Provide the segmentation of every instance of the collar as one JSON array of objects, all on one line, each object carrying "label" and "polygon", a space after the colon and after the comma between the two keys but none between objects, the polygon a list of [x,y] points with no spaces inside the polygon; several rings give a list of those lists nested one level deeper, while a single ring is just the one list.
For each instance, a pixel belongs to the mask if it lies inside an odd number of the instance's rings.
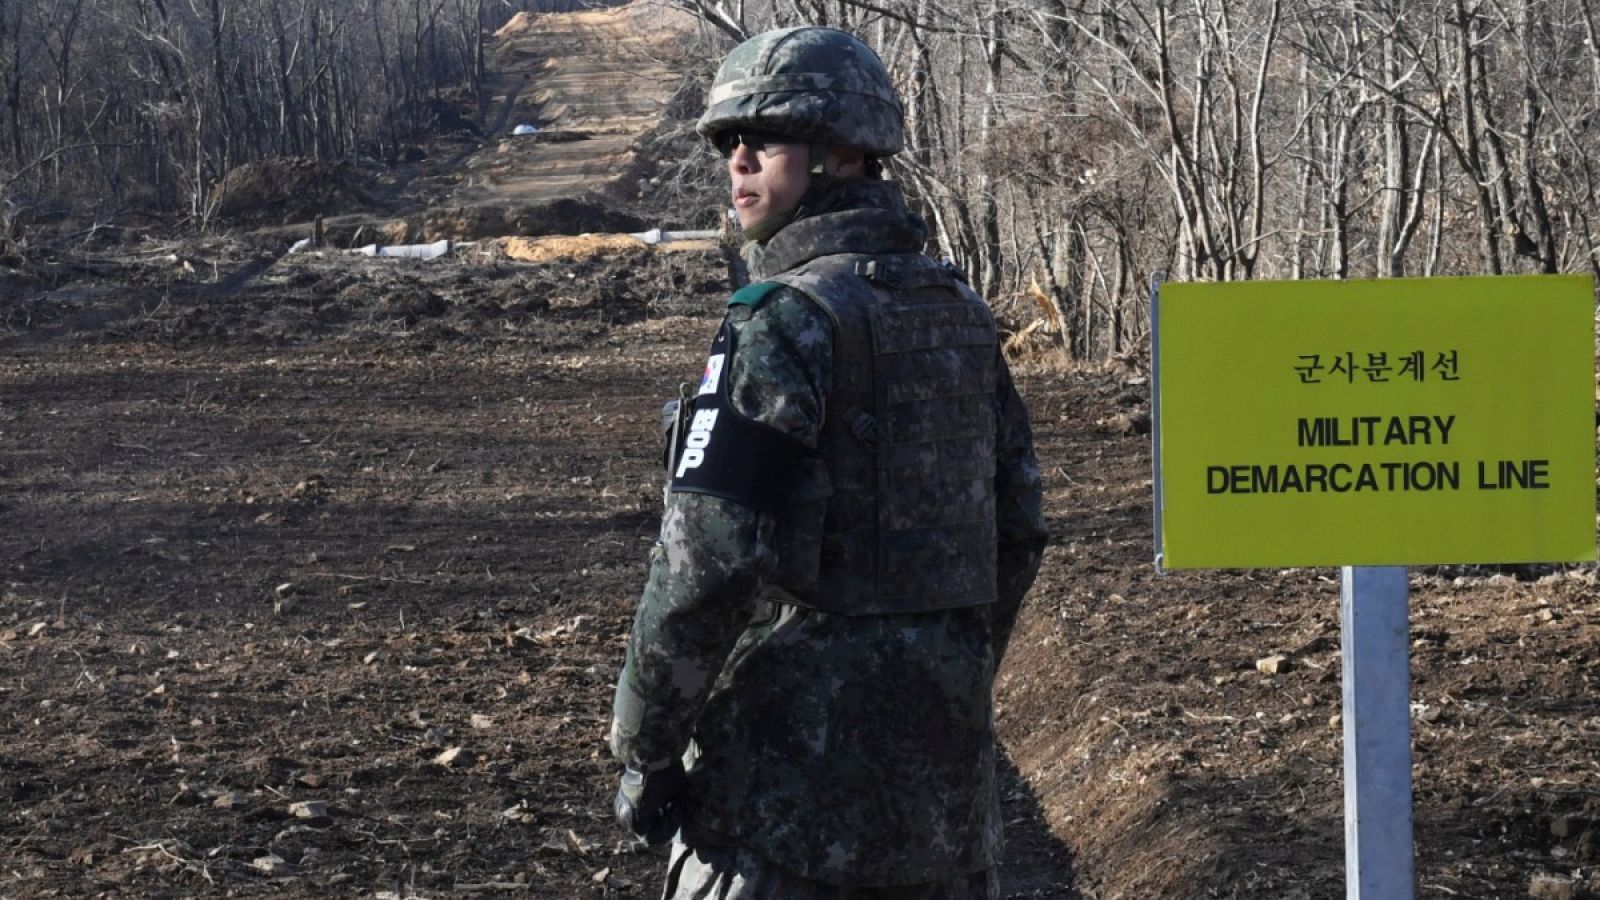
[{"label": "collar", "polygon": [[789,270],[818,257],[846,252],[871,254],[919,252],[927,239],[927,229],[922,220],[907,208],[900,187],[892,181],[866,179],[836,185],[815,202],[798,210],[792,220],[764,242],[751,242],[743,249],[754,278],[766,278]]}]

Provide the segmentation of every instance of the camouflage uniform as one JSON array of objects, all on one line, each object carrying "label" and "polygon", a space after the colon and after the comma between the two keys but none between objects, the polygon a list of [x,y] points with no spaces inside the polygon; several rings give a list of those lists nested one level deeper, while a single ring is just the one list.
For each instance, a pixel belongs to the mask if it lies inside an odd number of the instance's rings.
[{"label": "camouflage uniform", "polygon": [[[841,360],[850,360],[827,304],[803,290],[806,267],[841,258],[902,258],[919,253],[927,233],[891,182],[866,180],[824,186],[808,196],[796,220],[747,253],[761,289],[737,294],[724,326],[735,348],[719,374],[736,411],[802,448],[781,505],[768,509],[673,484],[617,691],[611,740],[613,752],[632,769],[659,770],[681,757],[688,771],[683,828],[674,851],[667,896],[826,897],[826,885],[884,889],[850,896],[966,897],[992,895],[1001,842],[991,701],[993,679],[1044,545],[1040,482],[1027,415],[992,336],[981,376],[991,393],[977,414],[993,461],[992,482],[985,477],[988,546],[973,556],[971,596],[860,614],[862,591],[848,591],[855,609],[830,607],[827,575],[811,583],[794,578],[795,520],[837,504],[825,455]],[[928,504],[954,510],[952,498],[929,497]],[[931,469],[918,483],[940,483]]]}]

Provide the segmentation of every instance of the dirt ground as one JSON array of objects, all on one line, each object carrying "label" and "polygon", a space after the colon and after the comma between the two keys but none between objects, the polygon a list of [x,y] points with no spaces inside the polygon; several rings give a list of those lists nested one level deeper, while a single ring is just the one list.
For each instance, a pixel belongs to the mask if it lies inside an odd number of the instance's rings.
[{"label": "dirt ground", "polygon": [[[286,255],[263,234],[180,239],[127,233],[95,245],[35,246],[0,267],[0,832],[0,896],[651,897],[662,860],[624,839],[608,813],[617,772],[604,747],[610,697],[661,506],[656,411],[680,381],[696,379],[730,281],[721,250],[659,252],[611,241],[537,265],[509,259],[487,240],[430,263],[322,253]],[[1009,843],[1002,881],[1010,898],[1337,898],[1344,894],[1337,570],[1157,574],[1152,564],[1147,375],[1137,366],[1092,371],[1019,364],[1046,478],[1051,545],[997,688]],[[1417,871],[1421,898],[1600,897],[1600,723],[1595,566],[1418,569],[1411,572]],[[442,173],[417,180],[418,196],[483,202],[486,154],[452,186]],[[1262,674],[1258,659],[1286,656],[1277,675]],[[525,233],[555,234],[549,212]]]},{"label": "dirt ground", "polygon": [[[6,896],[393,895],[649,896],[658,860],[623,841],[606,813],[614,772],[603,746],[610,693],[660,505],[653,412],[678,381],[694,376],[727,282],[721,254],[636,252],[547,267],[467,255],[433,264],[324,255],[286,257],[231,297],[209,295],[205,265],[87,259],[8,278],[0,345],[0,692],[0,893]],[[1083,897],[1338,897],[1343,890],[1336,571],[1157,574],[1151,565],[1146,383],[1137,373],[1021,372],[1047,477],[1052,545],[1000,683],[998,715],[1010,765],[1008,896],[1069,897],[1073,869]],[[1591,886],[1595,867],[1600,708],[1594,698],[1594,567],[1510,570],[1418,570],[1413,577],[1417,830],[1420,896],[1524,897],[1540,873]],[[237,265],[221,242],[189,246],[181,257]],[[1291,658],[1286,674],[1262,676],[1254,662],[1276,652]]]},{"label": "dirt ground", "polygon": [[[244,893],[429,896],[476,891],[538,896],[649,895],[659,860],[625,842],[608,815],[616,771],[604,748],[609,699],[661,504],[654,413],[678,381],[695,375],[728,282],[722,254],[643,251],[549,268],[467,256],[446,264],[307,255],[288,257],[225,302],[170,280],[171,262],[78,264],[54,291],[30,284],[0,330],[0,561],[0,713],[7,736],[0,758],[0,894],[7,896],[179,896]],[[1018,875],[1046,897],[1069,879],[1065,859],[1038,852]],[[1020,838],[1050,843],[1021,783],[1012,785]]]}]

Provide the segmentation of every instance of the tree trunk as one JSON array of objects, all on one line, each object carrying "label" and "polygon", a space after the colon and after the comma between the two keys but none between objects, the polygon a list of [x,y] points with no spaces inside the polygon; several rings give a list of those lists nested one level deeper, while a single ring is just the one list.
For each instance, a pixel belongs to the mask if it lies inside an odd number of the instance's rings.
[{"label": "tree trunk", "polygon": [[[1392,96],[1385,96],[1380,102],[1383,136],[1384,163],[1378,239],[1379,277],[1401,277],[1404,273],[1404,246],[1400,238],[1405,222],[1409,197],[1407,189],[1411,160],[1410,133],[1401,104]],[[1384,83],[1395,83],[1399,76],[1399,67],[1395,55],[1393,34],[1384,36],[1381,42],[1380,68],[1376,76]]]},{"label": "tree trunk", "polygon": [[1531,55],[1529,0],[1518,0],[1516,29],[1522,44],[1521,58],[1524,64],[1523,103],[1519,153],[1521,162],[1522,186],[1534,227],[1534,239],[1530,242],[1519,226],[1518,235],[1523,241],[1531,243],[1531,252],[1539,258],[1542,273],[1555,274],[1558,270],[1555,240],[1539,172],[1539,129],[1543,114],[1536,85],[1537,74],[1534,70]]},{"label": "tree trunk", "polygon": [[1500,215],[1489,185],[1493,178],[1486,170],[1480,145],[1477,121],[1478,101],[1476,97],[1477,80],[1475,76],[1476,30],[1473,26],[1477,7],[1469,13],[1462,0],[1454,0],[1458,51],[1456,88],[1461,98],[1462,138],[1461,145],[1465,152],[1464,167],[1475,187],[1480,219],[1479,224],[1480,251],[1483,263],[1489,274],[1501,274],[1503,270],[1497,232]]},{"label": "tree trunk", "polygon": [[[1000,259],[1001,251],[998,206],[993,179],[985,169],[977,178],[979,243],[978,248],[980,267],[977,285],[981,295],[990,296],[997,289],[1000,278]],[[998,93],[1000,88],[1003,41],[999,0],[991,0],[984,25],[984,58],[986,73],[983,106],[981,112],[978,138],[980,146],[989,146],[998,114]]]},{"label": "tree trunk", "polygon": [[[231,99],[227,95],[227,82],[224,58],[226,51],[224,44],[225,15],[220,0],[209,0],[212,76],[215,105],[221,120],[221,125],[214,140],[219,150],[218,171],[225,172],[231,167],[234,156],[232,150],[235,133]],[[208,180],[204,153],[202,149],[197,159],[197,177],[203,183]],[[196,140],[203,146],[212,142],[205,131],[197,127]]]}]

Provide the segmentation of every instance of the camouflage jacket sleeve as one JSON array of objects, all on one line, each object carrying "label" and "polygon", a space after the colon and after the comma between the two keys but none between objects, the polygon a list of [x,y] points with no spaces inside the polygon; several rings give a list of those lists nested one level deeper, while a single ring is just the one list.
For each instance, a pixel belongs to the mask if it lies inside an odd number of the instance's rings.
[{"label": "camouflage jacket sleeve", "polygon": [[998,550],[998,598],[994,610],[995,659],[997,667],[1003,657],[1023,599],[1037,575],[1047,537],[1042,508],[1042,485],[1028,414],[1001,354],[997,360],[999,372],[996,390],[996,467],[995,482]]},{"label": "camouflage jacket sleeve", "polygon": [[[648,578],[637,612],[615,699],[611,738],[612,752],[627,765],[646,770],[662,767],[683,754],[704,700],[755,611],[757,590],[771,560],[768,545],[773,522],[735,501],[704,494],[670,493],[658,543],[652,551]],[[739,340],[728,372],[731,401],[745,415],[797,438],[813,450],[816,446],[831,360],[832,337],[826,316],[800,295],[785,288],[768,296],[756,309],[735,305],[728,314]]]}]

